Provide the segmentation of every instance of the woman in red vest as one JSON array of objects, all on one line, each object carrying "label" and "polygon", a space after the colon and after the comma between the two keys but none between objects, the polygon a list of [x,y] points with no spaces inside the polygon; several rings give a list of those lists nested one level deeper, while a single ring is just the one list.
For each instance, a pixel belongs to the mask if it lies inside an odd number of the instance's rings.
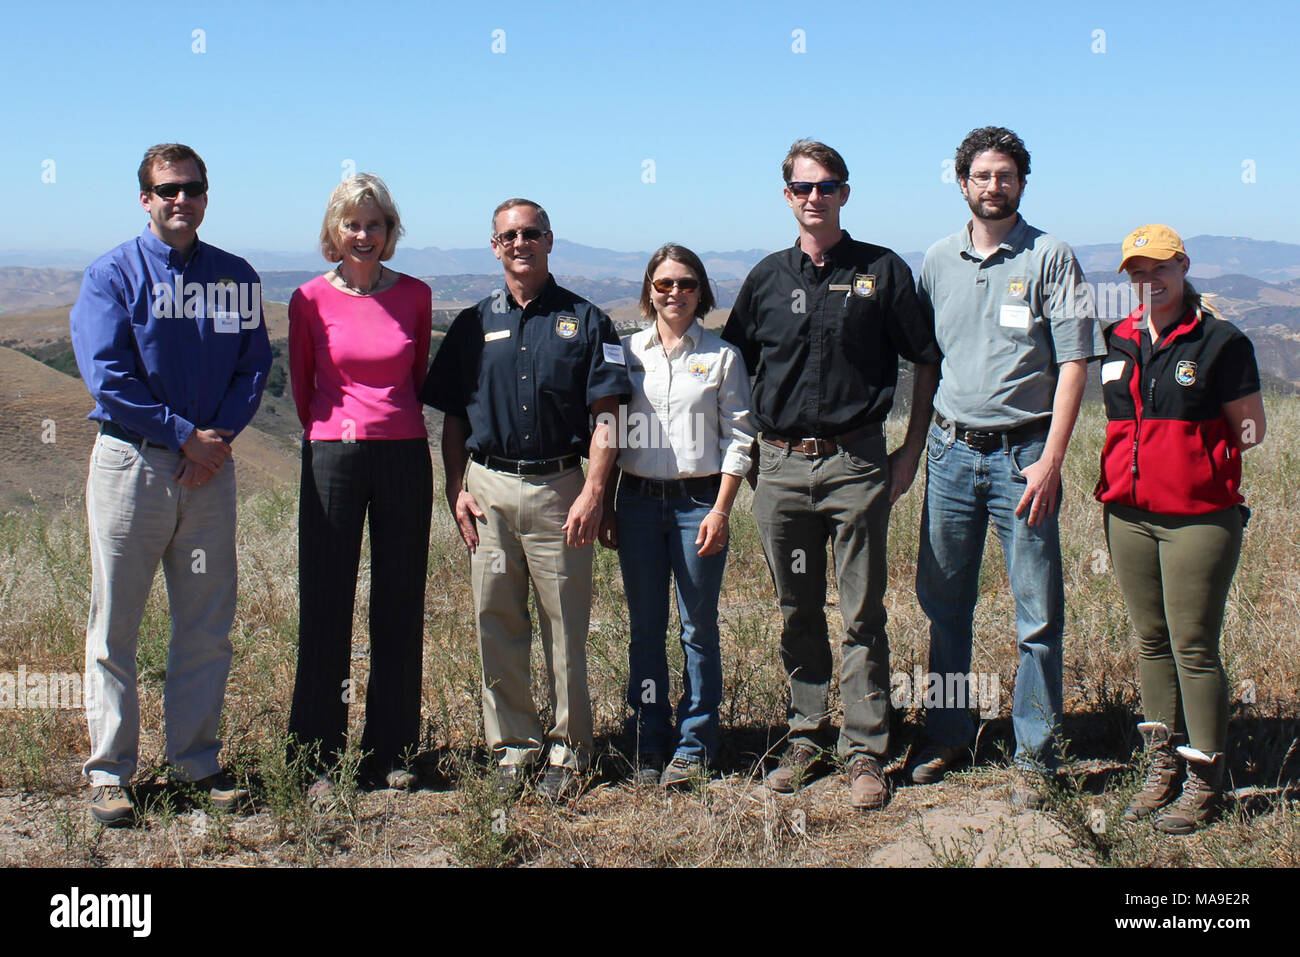
[{"label": "woman in red vest", "polygon": [[1143,304],[1106,332],[1108,352],[1101,369],[1108,424],[1096,497],[1104,504],[1105,530],[1114,569],[1139,641],[1139,665],[1144,721],[1139,725],[1151,763],[1146,780],[1125,811],[1124,820],[1137,821],[1153,815],[1156,828],[1167,833],[1187,834],[1218,812],[1222,787],[1228,711],[1227,682],[1218,650],[1226,597],[1236,568],[1248,513],[1241,492],[1241,453],[1264,440],[1265,416],[1256,361],[1249,338],[1208,309],[1186,278],[1190,261],[1179,236],[1166,225],[1147,225],[1132,232],[1123,243],[1120,271],[1127,271]]}]

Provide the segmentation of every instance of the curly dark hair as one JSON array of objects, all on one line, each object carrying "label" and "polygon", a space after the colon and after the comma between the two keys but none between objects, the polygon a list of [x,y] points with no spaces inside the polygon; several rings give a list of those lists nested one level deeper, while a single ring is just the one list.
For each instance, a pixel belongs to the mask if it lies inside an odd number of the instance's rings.
[{"label": "curly dark hair", "polygon": [[955,170],[959,179],[964,181],[968,178],[972,161],[980,154],[986,151],[994,151],[1002,153],[1013,159],[1017,166],[1019,178],[1023,182],[1030,172],[1030,155],[1022,140],[1012,131],[1006,128],[989,126],[975,129],[969,132],[957,149],[955,159]]}]

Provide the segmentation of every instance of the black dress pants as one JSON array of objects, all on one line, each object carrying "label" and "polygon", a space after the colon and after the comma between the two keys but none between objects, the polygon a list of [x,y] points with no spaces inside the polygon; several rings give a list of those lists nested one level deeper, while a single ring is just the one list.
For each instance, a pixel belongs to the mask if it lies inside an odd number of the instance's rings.
[{"label": "black dress pants", "polygon": [[289,727],[301,745],[319,742],[322,765],[332,764],[345,747],[348,702],[359,699],[360,690],[349,680],[352,624],[363,527],[368,512],[371,555],[370,634],[370,677],[365,691],[366,719],[360,748],[369,754],[363,770],[371,777],[402,766],[404,755],[414,750],[419,740],[425,586],[432,501],[432,470],[427,439],[402,440],[314,441],[303,443],[299,527],[299,570],[300,592],[298,663]]}]

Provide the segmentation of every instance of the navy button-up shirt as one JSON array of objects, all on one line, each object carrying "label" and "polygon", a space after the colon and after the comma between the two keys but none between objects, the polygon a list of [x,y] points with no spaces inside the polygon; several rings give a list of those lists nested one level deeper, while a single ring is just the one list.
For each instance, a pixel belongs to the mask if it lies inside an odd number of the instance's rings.
[{"label": "navy button-up shirt", "polygon": [[88,419],[113,423],[131,434],[178,451],[195,428],[223,428],[238,433],[250,422],[258,407],[273,357],[262,313],[259,276],[245,260],[199,241],[187,260],[146,228],[138,238],[127,241],[95,261],[86,269],[79,297],[70,314],[72,341],[80,373],[96,405]]},{"label": "navy button-up shirt", "polygon": [[431,365],[420,400],[448,414],[467,419],[471,430],[466,446],[471,453],[534,461],[589,452],[592,430],[589,407],[599,399],[631,393],[622,347],[609,317],[595,305],[556,284],[552,276],[537,297],[522,309],[504,289],[458,314]]}]

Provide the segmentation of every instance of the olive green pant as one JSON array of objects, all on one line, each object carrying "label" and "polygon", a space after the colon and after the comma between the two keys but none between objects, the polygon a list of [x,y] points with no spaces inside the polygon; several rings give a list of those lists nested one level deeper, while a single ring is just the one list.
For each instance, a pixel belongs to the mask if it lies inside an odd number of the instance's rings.
[{"label": "olive green pant", "polygon": [[1191,746],[1207,753],[1221,752],[1226,744],[1228,706],[1227,681],[1219,653],[1219,641],[1226,600],[1239,557],[1242,537],[1242,515],[1237,507],[1202,515],[1188,516],[1166,515],[1118,505],[1105,507],[1105,529],[1112,563],[1133,624],[1139,636],[1139,672],[1144,720],[1165,723],[1173,732],[1187,734]]}]

